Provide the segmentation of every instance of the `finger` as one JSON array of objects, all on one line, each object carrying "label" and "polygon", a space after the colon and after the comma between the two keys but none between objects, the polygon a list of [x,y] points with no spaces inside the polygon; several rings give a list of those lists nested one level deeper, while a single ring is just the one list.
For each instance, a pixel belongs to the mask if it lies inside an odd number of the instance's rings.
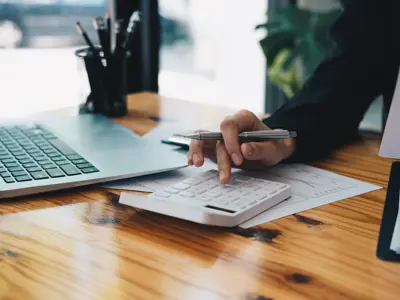
[{"label": "finger", "polygon": [[[190,144],[189,150],[188,153],[188,164],[190,165],[194,165],[199,167],[203,165],[204,163],[204,158],[209,156],[213,157],[214,150],[216,143],[215,141],[210,141],[192,140]],[[195,132],[206,132],[203,130],[199,130]]]},{"label": "finger", "polygon": [[197,143],[201,141],[193,141],[190,146],[188,153],[188,165],[202,166],[204,163],[205,158],[210,158],[208,159],[214,160],[216,159],[215,148],[216,142],[208,141],[202,141],[202,143]]},{"label": "finger", "polygon": [[188,160],[189,164],[197,166],[202,166],[204,162],[204,154],[203,150],[204,146],[204,141],[195,140],[191,142],[188,156]]},{"label": "finger", "polygon": [[224,143],[220,141],[218,141],[216,147],[216,152],[218,167],[220,179],[220,182],[223,184],[229,183],[231,174],[231,160],[230,156],[225,147]]},{"label": "finger", "polygon": [[[196,140],[192,140],[189,147],[188,156],[188,164],[191,165],[195,165],[200,166],[204,163],[203,152],[204,141]],[[205,130],[197,130],[194,132],[202,132]]]},{"label": "finger", "polygon": [[221,130],[223,137],[225,146],[233,162],[238,166],[242,164],[243,158],[240,150],[240,146],[238,136],[241,131],[250,130],[265,130],[269,129],[266,125],[261,122],[254,114],[246,110],[242,110],[234,116],[226,118],[221,124]]},{"label": "finger", "polygon": [[266,166],[270,166],[276,164],[282,160],[286,155],[287,150],[281,142],[253,142],[251,143],[246,143],[241,145],[241,151],[245,159],[251,161],[259,161],[262,165]]}]

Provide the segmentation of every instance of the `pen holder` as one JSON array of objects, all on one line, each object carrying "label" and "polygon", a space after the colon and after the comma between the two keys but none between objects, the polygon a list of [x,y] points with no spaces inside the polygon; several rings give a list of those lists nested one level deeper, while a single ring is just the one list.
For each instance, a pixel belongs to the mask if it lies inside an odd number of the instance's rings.
[{"label": "pen holder", "polygon": [[100,47],[97,48],[100,55],[93,53],[89,47],[86,47],[76,50],[75,54],[79,60],[79,63],[83,63],[84,67],[84,73],[86,73],[87,85],[89,88],[83,104],[80,107],[80,113],[89,113],[102,114],[111,117],[118,117],[127,115],[128,110],[127,105],[126,62],[124,57],[118,57],[114,56],[104,57]]}]

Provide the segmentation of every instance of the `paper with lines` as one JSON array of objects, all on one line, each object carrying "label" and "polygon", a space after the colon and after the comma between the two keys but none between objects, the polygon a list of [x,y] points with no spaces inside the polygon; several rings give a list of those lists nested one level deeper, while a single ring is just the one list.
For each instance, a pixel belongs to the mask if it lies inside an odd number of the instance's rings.
[{"label": "paper with lines", "polygon": [[252,173],[244,172],[248,175],[252,174],[252,176],[279,182],[290,184],[292,188],[292,197],[282,202],[276,206],[245,222],[239,227],[246,228],[255,226],[296,213],[362,194],[375,190],[380,189],[381,187],[343,176],[317,168],[301,164],[289,164],[285,165],[280,165],[263,172]]}]

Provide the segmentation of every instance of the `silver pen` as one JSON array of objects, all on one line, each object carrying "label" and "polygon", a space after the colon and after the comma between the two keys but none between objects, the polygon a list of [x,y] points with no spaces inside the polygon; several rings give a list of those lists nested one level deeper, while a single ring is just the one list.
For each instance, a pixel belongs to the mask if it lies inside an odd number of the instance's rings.
[{"label": "silver pen", "polygon": [[[246,132],[242,132],[238,134],[239,140],[254,141],[264,141],[275,140],[280,139],[293,138],[297,137],[297,133],[293,131],[281,130],[280,128],[275,130],[252,131]],[[223,136],[221,132],[197,132],[193,133],[184,135],[175,135],[182,137],[190,139],[201,140],[223,140]]]}]

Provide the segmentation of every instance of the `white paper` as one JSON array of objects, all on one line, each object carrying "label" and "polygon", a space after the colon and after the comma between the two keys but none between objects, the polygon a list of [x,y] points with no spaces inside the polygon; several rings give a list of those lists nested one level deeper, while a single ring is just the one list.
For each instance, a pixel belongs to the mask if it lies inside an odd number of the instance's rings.
[{"label": "white paper", "polygon": [[243,229],[255,226],[310,209],[372,191],[381,188],[381,187],[366,183],[317,168],[300,164],[288,164],[286,165],[279,165],[263,173],[253,174],[253,176],[283,183],[291,184],[292,190],[292,197],[240,225]]},{"label": "white paper", "polygon": [[391,242],[390,249],[398,254],[400,254],[400,197],[399,200],[399,207],[397,216],[396,221],[395,227],[393,233]]},{"label": "white paper", "polygon": [[397,84],[395,90],[386,124],[383,136],[379,153],[380,157],[399,159],[400,157],[400,110],[400,75],[397,79]]}]

